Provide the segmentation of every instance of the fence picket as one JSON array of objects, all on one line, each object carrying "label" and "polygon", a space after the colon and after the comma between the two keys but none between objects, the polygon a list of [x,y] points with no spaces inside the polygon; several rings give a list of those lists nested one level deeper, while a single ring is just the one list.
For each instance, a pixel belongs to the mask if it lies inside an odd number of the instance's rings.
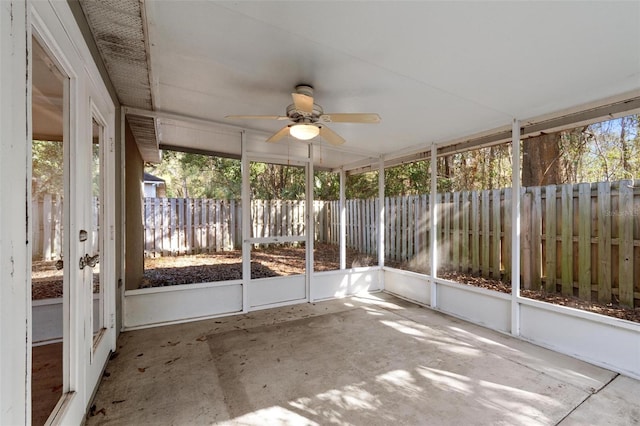
[{"label": "fence picket", "polygon": [[531,238],[530,242],[531,246],[531,266],[530,270],[531,278],[531,288],[538,291],[541,287],[542,263],[542,206],[541,187],[534,187],[530,189],[532,193],[531,218]]},{"label": "fence picket", "polygon": [[522,285],[524,289],[532,289],[532,277],[531,271],[532,267],[531,250],[532,250],[531,237],[532,232],[531,225],[531,217],[532,197],[532,193],[525,192],[522,198],[521,209],[521,224],[522,222],[520,239],[521,249],[521,257],[520,257],[522,281]]},{"label": "fence picket", "polygon": [[481,248],[481,252],[480,256],[481,262],[481,271],[484,276],[489,276],[490,258],[490,217],[489,200],[490,190],[483,190],[481,196]]},{"label": "fence picket", "polygon": [[54,216],[52,210],[52,198],[51,194],[45,194],[43,200],[43,240],[43,260],[52,260],[52,227],[54,223]]},{"label": "fence picket", "polygon": [[547,292],[556,293],[557,269],[557,228],[556,224],[557,210],[556,185],[549,185],[545,187],[545,250],[545,288]]},{"label": "fence picket", "polygon": [[479,273],[480,269],[480,243],[479,226],[479,222],[478,218],[480,217],[479,204],[479,195],[475,190],[471,194],[471,218],[473,218],[472,223],[471,241],[472,261],[472,272],[475,274]]},{"label": "fence picket", "polygon": [[460,192],[453,192],[452,216],[451,220],[452,226],[451,225],[452,238],[452,265],[455,270],[459,270],[460,266],[460,196]]},{"label": "fence picket", "polygon": [[598,271],[598,301],[601,303],[611,303],[611,267],[612,269],[611,260],[611,186],[610,182],[599,182],[597,192],[597,209],[598,261],[597,269]]},{"label": "fence picket", "polygon": [[466,272],[470,269],[469,246],[469,209],[470,205],[469,196],[469,191],[462,192],[461,200],[462,204],[460,210],[462,218],[461,241],[461,272]]},{"label": "fence picket", "polygon": [[562,288],[561,293],[566,296],[573,295],[573,184],[566,184],[562,186],[561,195],[561,208],[562,214],[561,227],[562,243],[561,247],[562,271]]},{"label": "fence picket", "polygon": [[634,218],[633,181],[625,180],[619,182],[618,210],[617,214],[619,230],[619,245],[618,249],[619,257],[619,294],[620,304],[632,307],[634,303],[634,285],[633,274],[634,244],[633,239],[634,233],[633,226]]},{"label": "fence picket", "polygon": [[578,185],[578,252],[578,287],[579,297],[584,300],[591,300],[591,277],[592,273],[591,268],[591,183],[582,183]]},{"label": "fence picket", "polygon": [[502,258],[505,259],[504,266],[504,280],[511,283],[511,263],[512,247],[511,243],[512,221],[511,211],[512,203],[512,189],[507,187],[504,191],[503,213],[504,227],[504,237]]},{"label": "fence picket", "polygon": [[491,220],[492,232],[492,277],[499,280],[501,276],[501,226],[500,215],[501,211],[500,209],[501,205],[500,201],[501,193],[501,189],[494,189],[492,192],[492,216]]}]

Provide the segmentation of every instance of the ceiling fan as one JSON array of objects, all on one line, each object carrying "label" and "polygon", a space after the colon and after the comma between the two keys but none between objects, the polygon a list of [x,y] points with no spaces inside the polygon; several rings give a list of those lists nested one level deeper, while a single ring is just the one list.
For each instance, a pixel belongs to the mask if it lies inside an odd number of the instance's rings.
[{"label": "ceiling fan", "polygon": [[293,103],[287,107],[285,116],[263,115],[230,115],[225,117],[229,119],[255,119],[278,120],[288,120],[292,122],[270,137],[266,142],[276,142],[290,134],[292,136],[300,140],[309,140],[319,135],[332,145],[342,145],[346,140],[326,126],[325,123],[363,123],[368,124],[381,122],[380,116],[375,113],[337,113],[325,114],[321,106],[314,103],[313,92],[313,87],[306,85],[298,85],[292,95]]}]

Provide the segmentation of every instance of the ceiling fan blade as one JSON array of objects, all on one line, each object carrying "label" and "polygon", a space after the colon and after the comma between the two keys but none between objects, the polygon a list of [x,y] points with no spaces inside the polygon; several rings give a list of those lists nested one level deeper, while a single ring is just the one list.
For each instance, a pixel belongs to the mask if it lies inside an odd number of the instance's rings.
[{"label": "ceiling fan blade", "polygon": [[345,139],[326,126],[320,126],[320,136],[328,142],[333,145],[341,145],[345,143]]},{"label": "ceiling fan blade", "polygon": [[287,120],[288,118],[287,116],[267,115],[228,115],[224,118],[229,119],[256,119],[277,120]]},{"label": "ceiling fan blade", "polygon": [[271,143],[276,142],[289,135],[289,126],[285,126],[285,127],[281,129],[269,138],[265,142]]},{"label": "ceiling fan blade", "polygon": [[313,112],[313,105],[314,101],[313,97],[305,94],[297,93],[292,93],[292,96],[295,107],[302,112],[311,113]]},{"label": "ceiling fan blade", "polygon": [[381,117],[375,113],[333,113],[331,114],[324,114],[319,117],[321,122],[348,123],[378,123],[381,121]]}]

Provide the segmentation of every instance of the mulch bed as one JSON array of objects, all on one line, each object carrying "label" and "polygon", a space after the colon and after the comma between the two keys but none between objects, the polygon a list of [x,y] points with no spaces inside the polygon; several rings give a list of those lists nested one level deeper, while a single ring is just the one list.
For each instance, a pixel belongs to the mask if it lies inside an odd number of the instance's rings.
[{"label": "mulch bed", "polygon": [[[56,261],[34,261],[32,263],[32,300],[38,300],[62,297],[63,291],[63,271],[59,270],[55,267]],[[94,293],[99,292],[99,275],[95,272],[93,276]]]},{"label": "mulch bed", "polygon": [[[558,305],[565,306],[634,322],[640,322],[640,307],[636,308],[628,308],[615,303],[604,304],[596,302],[582,300],[576,297],[565,296],[553,293],[548,293],[543,290],[521,290],[521,296],[527,298],[546,302]],[[470,274],[461,273],[457,271],[439,271],[438,277],[459,283],[504,293],[511,294],[511,283]],[[394,267],[405,269],[402,264],[395,264]],[[416,270],[413,268],[414,272],[426,273],[424,270]]]},{"label": "mulch bed", "polygon": [[[140,288],[159,287],[194,283],[238,280],[242,278],[242,251],[236,250],[216,253],[182,256],[149,258],[145,258],[145,272]],[[254,279],[301,274],[305,273],[306,267],[305,248],[288,246],[270,246],[266,248],[253,249],[251,253],[251,278]],[[326,244],[315,244],[314,249],[314,271],[326,271],[339,269],[339,250],[337,246]],[[353,267],[375,265],[378,260],[370,256],[362,255],[350,248],[347,252],[347,264]]]}]

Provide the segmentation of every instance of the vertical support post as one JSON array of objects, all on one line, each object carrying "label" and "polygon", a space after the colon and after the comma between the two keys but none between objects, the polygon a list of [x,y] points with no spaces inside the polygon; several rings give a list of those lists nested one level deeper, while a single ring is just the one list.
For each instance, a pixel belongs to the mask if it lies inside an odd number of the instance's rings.
[{"label": "vertical support post", "polygon": [[340,212],[339,229],[339,242],[340,264],[340,269],[342,270],[346,269],[346,197],[345,193],[346,177],[346,173],[343,167],[340,171],[339,205]]},{"label": "vertical support post", "polygon": [[251,278],[251,245],[248,240],[251,236],[250,224],[251,216],[250,177],[250,165],[247,153],[247,144],[245,131],[241,131],[241,171],[242,179],[241,194],[242,216],[242,284],[242,306],[244,314],[249,311],[248,300],[249,285]]},{"label": "vertical support post", "polygon": [[431,154],[430,158],[431,164],[431,189],[429,206],[430,214],[430,222],[431,226],[430,233],[430,249],[431,277],[430,281],[431,285],[430,290],[430,306],[435,309],[438,307],[437,298],[437,284],[434,279],[437,277],[438,257],[438,248],[437,223],[438,219],[436,202],[437,198],[437,148],[435,144],[432,144],[431,149]]},{"label": "vertical support post", "polygon": [[385,217],[384,203],[385,189],[385,175],[384,158],[381,156],[379,160],[379,170],[378,183],[379,187],[378,194],[378,225],[377,229],[378,233],[377,244],[378,255],[379,275],[379,289],[384,291],[384,272],[382,268],[384,267],[384,261],[385,243],[384,239]]},{"label": "vertical support post", "polygon": [[521,187],[520,176],[520,127],[519,120],[514,118],[512,125],[512,188],[511,221],[512,225],[511,232],[511,334],[518,337],[520,333],[520,306],[518,300],[520,296],[520,205],[521,196],[519,196]]},{"label": "vertical support post", "polygon": [[312,278],[314,271],[314,251],[315,229],[314,193],[314,183],[313,144],[308,144],[308,157],[309,161],[306,168],[306,219],[305,229],[307,230],[306,241],[306,291],[307,301],[313,301],[312,286],[313,281]]},{"label": "vertical support post", "polygon": [[32,333],[31,328],[31,240],[32,222],[28,208],[31,204],[31,185],[28,179],[31,159],[31,73],[27,72],[28,56],[31,50],[30,24],[26,21],[31,14],[27,12],[31,5],[27,1],[3,2],[0,7],[0,93],[0,195],[4,206],[0,214],[0,263],[0,331],[2,350],[0,361],[0,424],[31,424],[31,364]]}]

